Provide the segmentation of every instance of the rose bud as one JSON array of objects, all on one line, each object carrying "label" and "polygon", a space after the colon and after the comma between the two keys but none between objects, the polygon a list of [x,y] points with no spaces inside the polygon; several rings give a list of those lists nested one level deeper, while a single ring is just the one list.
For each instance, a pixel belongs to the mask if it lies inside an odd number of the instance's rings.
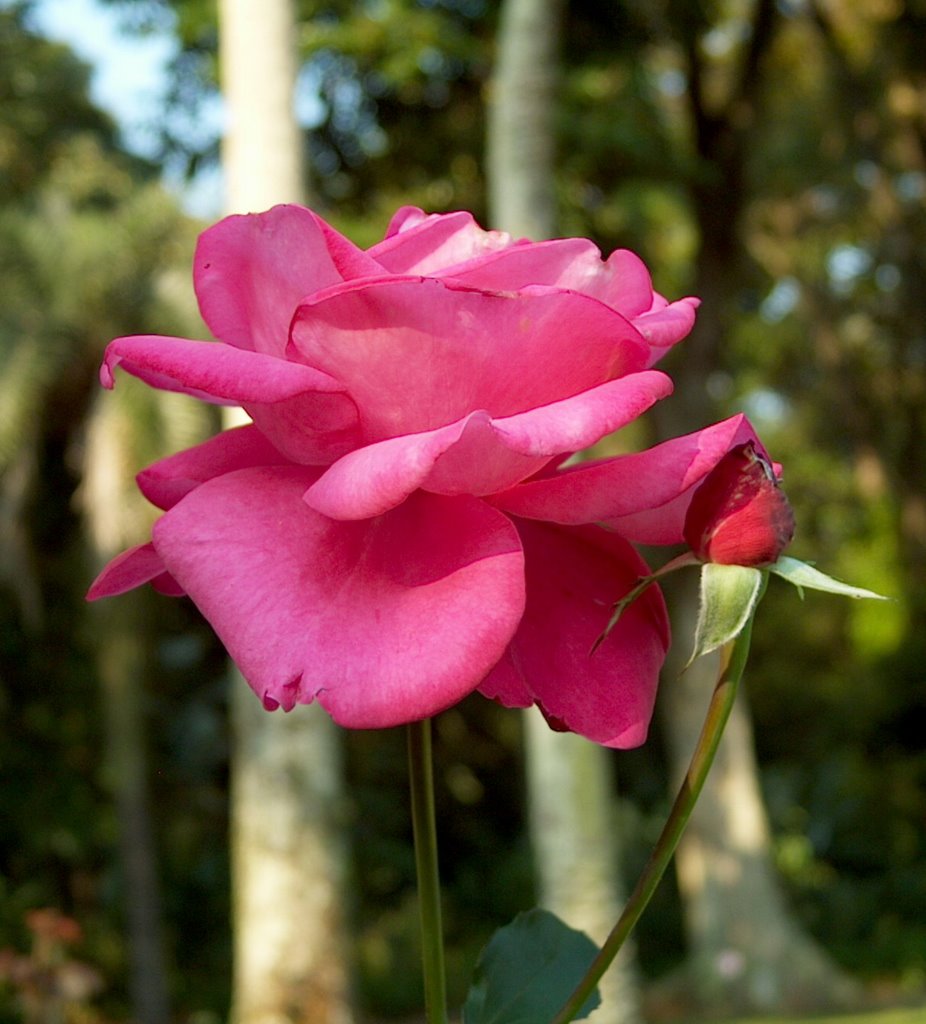
[{"label": "rose bud", "polygon": [[757,449],[752,441],[731,449],[707,476],[695,492],[687,513],[684,528],[684,538],[697,557],[706,562],[747,566],[763,566],[775,563],[792,538],[795,524],[792,509],[776,478],[772,465]]}]

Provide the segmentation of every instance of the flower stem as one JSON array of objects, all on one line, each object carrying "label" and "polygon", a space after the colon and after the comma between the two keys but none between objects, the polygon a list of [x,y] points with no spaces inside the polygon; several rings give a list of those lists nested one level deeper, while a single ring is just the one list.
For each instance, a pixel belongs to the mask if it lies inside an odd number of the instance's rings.
[{"label": "flower stem", "polygon": [[407,727],[411,806],[418,885],[426,1017],[429,1024],[447,1024],[446,993],[434,799],[431,746],[431,721],[410,722]]},{"label": "flower stem", "polygon": [[739,682],[748,656],[753,620],[751,616],[740,634],[722,648],[719,676],[707,711],[706,717],[687,772],[663,829],[646,865],[620,917],[585,976],[550,1024],[567,1024],[574,1019],[614,959],[654,893],[672,857],[701,791],[714,758],[735,699]]}]

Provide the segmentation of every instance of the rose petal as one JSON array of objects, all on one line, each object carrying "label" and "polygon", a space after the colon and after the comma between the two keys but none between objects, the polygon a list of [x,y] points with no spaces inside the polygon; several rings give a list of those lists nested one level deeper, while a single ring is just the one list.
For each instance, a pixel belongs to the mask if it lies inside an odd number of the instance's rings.
[{"label": "rose petal", "polygon": [[329,375],[309,366],[256,352],[242,351],[226,345],[175,337],[142,335],[116,338],[107,346],[100,374],[101,383],[108,389],[114,385],[113,370],[118,366],[149,384],[164,390],[183,392],[205,400],[228,404],[269,403],[315,391],[330,393],[344,392],[344,386]]},{"label": "rose petal", "polygon": [[87,594],[87,600],[92,601],[125,593],[145,583],[152,582],[160,592],[173,596],[178,596],[184,592],[165,570],[163,562],[150,542],[132,548],[115,557],[101,572],[94,581]]},{"label": "rose petal", "polygon": [[651,276],[644,262],[630,250],[618,249],[611,253],[604,265],[604,272],[595,273],[593,281],[587,287],[589,292],[615,308],[629,318],[634,319],[651,308],[654,295]]},{"label": "rose petal", "polygon": [[135,336],[114,339],[107,347],[100,375],[104,387],[111,388],[114,382],[113,370],[118,366],[156,388],[184,393],[218,404],[242,405],[276,446],[295,461],[320,464],[342,455],[357,443],[358,409],[341,384],[325,373],[305,365],[256,352],[241,350],[227,345],[160,336]]},{"label": "rose petal", "polygon": [[568,529],[516,520],[524,547],[528,597],[524,617],[505,657],[479,688],[481,693],[508,706],[525,706],[536,702],[556,727],[568,729],[606,746],[625,748],[638,746],[645,740],[654,702],[659,672],[669,643],[668,622],[662,596],[654,585],[630,606],[594,654],[589,653],[606,626],[614,604],[649,568],[625,540],[594,527]]},{"label": "rose petal", "polygon": [[681,543],[686,510],[696,487],[731,448],[748,440],[756,440],[755,432],[744,415],[738,415],[699,431],[668,441],[642,452],[567,467],[550,476],[526,482],[488,499],[494,505],[510,513],[528,518],[567,524],[602,522],[631,540],[651,544]]},{"label": "rose petal", "polygon": [[650,366],[656,362],[679,341],[688,335],[693,327],[700,300],[691,296],[669,304],[663,308],[634,317],[632,322],[651,346],[652,353]]},{"label": "rose petal", "polygon": [[599,249],[587,239],[554,239],[536,243],[517,245],[481,254],[465,261],[432,271],[430,275],[454,280],[480,290],[494,290],[517,291],[532,285],[543,285],[593,294],[588,288],[604,268]]},{"label": "rose petal", "polygon": [[284,464],[288,461],[254,425],[248,425],[225,431],[198,445],[162,459],[141,471],[136,478],[140,491],[153,504],[163,510],[170,508],[191,491],[207,480],[238,469],[264,465]]},{"label": "rose petal", "polygon": [[363,252],[308,209],[293,205],[280,205],[264,213],[227,217],[200,235],[194,259],[194,283],[202,315],[213,334],[227,344],[280,357],[285,352],[292,315],[300,300],[309,294],[351,278],[381,273],[381,268]]},{"label": "rose petal", "polygon": [[502,654],[520,619],[524,601],[523,556],[512,522],[477,499],[440,497],[418,493],[388,515],[357,523],[337,523],[313,511],[300,499],[313,474],[300,468],[266,467],[235,471],[202,484],[163,516],[155,528],[154,543],[165,564],[191,595],[266,706],[288,708],[317,699],[338,723],[350,727],[386,727],[426,717],[451,705],[473,690]]},{"label": "rose petal", "polygon": [[371,441],[443,427],[481,408],[493,416],[508,416],[569,397],[618,377],[644,369],[650,358],[649,347],[626,319],[599,301],[573,293],[539,287],[512,294],[484,293],[434,279],[400,278],[348,285],[302,304],[293,325],[293,353],[344,383],[361,410],[366,440]]},{"label": "rose petal", "polygon": [[304,494],[307,504],[324,515],[341,520],[365,519],[395,508],[414,491],[426,485],[440,463],[456,454],[455,467],[462,478],[462,486],[450,493],[482,494],[478,485],[495,478],[518,480],[531,475],[544,465],[546,459],[525,457],[505,448],[487,413],[480,411],[438,430],[392,438],[362,447],[342,457]]},{"label": "rose petal", "polygon": [[169,573],[166,572],[161,575],[151,580],[152,588],[157,592],[165,596],[174,597],[186,596],[185,591]]},{"label": "rose petal", "polygon": [[466,264],[441,271],[439,275],[479,289],[518,290],[533,284],[539,284],[574,290],[604,302],[629,319],[651,346],[649,365],[653,365],[673,346],[691,332],[700,300],[690,297],[668,304],[663,297],[653,292],[650,275],[642,261],[628,250],[616,250],[604,263],[596,246],[584,239],[562,239],[503,250],[473,260]]},{"label": "rose petal", "polygon": [[600,250],[591,241],[584,239],[557,239],[533,244],[512,247],[483,255],[463,264],[449,267],[434,273],[485,290],[518,290],[531,285],[545,285],[577,291],[604,302],[629,319],[648,312],[653,302],[652,282],[648,271],[640,258],[627,250],[616,250],[606,261],[602,260]]},{"label": "rose petal", "polygon": [[404,207],[399,210],[391,221],[384,240],[367,250],[367,254],[388,271],[397,274],[433,274],[446,267],[464,262],[475,257],[513,244],[511,236],[504,232],[483,230],[468,212],[460,211],[447,214],[426,214],[415,207]]},{"label": "rose petal", "polygon": [[550,458],[586,447],[635,418],[673,389],[670,379],[657,371],[646,371],[612,381],[572,398],[510,417],[493,419],[481,411],[438,430],[388,439],[353,451],[331,466],[307,493],[305,500],[318,511],[337,519],[358,519],[376,515],[394,507],[419,487],[435,493],[486,495],[510,486],[536,473]]},{"label": "rose petal", "polygon": [[532,455],[553,455],[581,450],[636,419],[657,401],[671,394],[673,387],[671,379],[660,371],[642,371],[609,381],[575,396],[513,416],[498,419],[494,422],[499,433],[513,450]]},{"label": "rose petal", "polygon": [[[483,290],[517,290],[536,284],[572,290],[600,299],[629,319],[643,318],[642,332],[658,352],[653,361],[690,331],[699,299],[687,298],[672,304],[670,315],[660,316],[667,304],[664,298],[653,292],[652,279],[643,261],[629,250],[617,249],[604,261],[597,246],[587,239],[556,239],[533,243],[522,241],[510,245],[503,240],[508,236],[482,231],[468,213],[427,216],[415,208],[403,208],[393,220],[386,241],[368,252],[393,273],[419,273],[446,278]],[[439,240],[445,233],[458,244],[443,246]]]}]

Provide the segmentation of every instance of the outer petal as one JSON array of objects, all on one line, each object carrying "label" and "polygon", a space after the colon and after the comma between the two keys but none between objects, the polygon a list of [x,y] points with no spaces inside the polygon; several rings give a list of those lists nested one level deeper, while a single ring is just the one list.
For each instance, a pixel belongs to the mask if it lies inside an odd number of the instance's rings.
[{"label": "outer petal", "polygon": [[602,260],[600,250],[591,241],[584,239],[555,239],[491,252],[469,262],[444,269],[438,274],[481,289],[518,290],[531,285],[545,285],[577,291],[599,299],[630,319],[651,309],[654,294],[649,273],[639,257],[627,250],[616,250],[606,261]]},{"label": "outer petal", "polygon": [[150,581],[160,592],[177,597],[184,592],[167,572],[161,559],[150,542],[132,548],[122,553],[112,560],[95,579],[87,594],[87,600],[93,601],[106,597],[117,596]]},{"label": "outer petal", "polygon": [[136,336],[119,338],[108,344],[100,374],[102,384],[109,389],[114,385],[113,370],[118,366],[156,388],[188,394],[218,404],[242,405],[273,443],[295,461],[320,464],[338,457],[357,443],[358,418],[356,406],[340,383],[327,374],[305,365],[224,345],[163,336]]},{"label": "outer petal", "polygon": [[300,468],[267,467],[241,470],[204,483],[164,515],[155,528],[154,543],[165,564],[191,595],[266,706],[290,708],[317,698],[337,722],[350,727],[386,727],[430,716],[469,694],[501,656],[520,619],[524,600],[523,557],[515,528],[507,518],[476,499],[414,495],[398,509],[377,519],[356,523],[338,523],[307,508],[301,497],[313,474]]},{"label": "outer petal", "polygon": [[430,276],[449,278],[477,289],[516,291],[532,285],[543,285],[594,294],[591,285],[604,268],[599,248],[586,239],[571,238],[516,245],[484,253],[465,261],[432,271]]},{"label": "outer petal", "polygon": [[602,522],[638,543],[669,544],[681,542],[686,510],[696,487],[732,447],[750,440],[761,446],[751,425],[744,415],[737,415],[703,430],[671,440],[639,453],[586,463],[564,469],[548,477],[527,482],[489,499],[496,506],[518,516],[567,524]]},{"label": "outer petal", "polygon": [[288,461],[264,436],[254,425],[248,425],[225,431],[198,445],[162,459],[141,471],[136,478],[140,490],[151,503],[165,511],[205,481],[235,470],[257,466],[284,464]]},{"label": "outer petal", "polygon": [[700,303],[700,299],[688,297],[635,317],[631,321],[651,346],[652,352],[651,363],[655,363],[675,344],[690,333],[695,321],[696,311]]},{"label": "outer petal", "polygon": [[381,267],[395,274],[411,273],[432,275],[445,268],[515,244],[508,233],[482,230],[469,212],[460,211],[447,214],[426,214],[415,207],[403,207],[394,216],[387,231],[384,241],[367,250],[367,255],[377,261]]},{"label": "outer petal", "polygon": [[629,319],[651,346],[649,365],[653,365],[673,346],[691,331],[700,300],[690,297],[668,304],[664,298],[653,292],[650,275],[642,261],[629,250],[616,250],[604,263],[596,246],[584,239],[563,239],[506,249],[439,272],[441,276],[481,289],[518,290],[531,285],[546,285],[576,291],[604,302]]},{"label": "outer petal", "polygon": [[589,653],[608,622],[613,604],[649,569],[631,546],[620,538],[593,527],[566,529],[516,520],[524,547],[528,598],[524,617],[505,657],[482,684],[479,692],[508,706],[526,706],[537,703],[555,728],[576,732],[606,746],[625,748],[638,746],[645,740],[654,702],[659,673],[668,645],[668,623],[662,596],[654,585],[629,607],[594,655]]},{"label": "outer petal", "polygon": [[659,372],[647,371],[611,381],[578,396],[510,417],[493,419],[485,411],[477,412],[438,430],[392,438],[355,450],[331,466],[306,495],[306,501],[319,512],[337,519],[358,519],[376,515],[396,506],[418,487],[441,494],[492,494],[538,472],[553,456],[582,449],[634,419],[673,389],[670,379]]},{"label": "outer petal", "polygon": [[379,265],[310,210],[294,205],[277,206],[266,213],[227,217],[200,235],[194,259],[194,283],[204,321],[216,337],[238,348],[282,356],[286,348],[290,321],[297,304],[308,294],[358,276],[381,273]]},{"label": "outer petal", "polygon": [[480,408],[495,416],[509,416],[574,395],[618,377],[644,369],[650,358],[649,347],[626,319],[599,301],[573,293],[539,287],[515,293],[484,293],[435,279],[395,278],[346,286],[302,304],[293,325],[293,353],[344,383],[361,410],[367,441],[443,427]]},{"label": "outer petal", "polygon": [[117,338],[107,346],[99,377],[104,387],[112,388],[114,384],[113,370],[118,366],[149,384],[160,389],[180,392],[220,404],[272,403],[314,392],[333,393],[344,392],[344,387],[329,375],[311,367],[255,352],[243,351],[224,345],[175,337],[142,335]]},{"label": "outer petal", "polygon": [[654,296],[651,277],[643,261],[630,250],[621,249],[613,251],[604,264],[604,272],[595,274],[593,280],[583,289],[606,302],[630,318],[635,318],[651,307]]}]

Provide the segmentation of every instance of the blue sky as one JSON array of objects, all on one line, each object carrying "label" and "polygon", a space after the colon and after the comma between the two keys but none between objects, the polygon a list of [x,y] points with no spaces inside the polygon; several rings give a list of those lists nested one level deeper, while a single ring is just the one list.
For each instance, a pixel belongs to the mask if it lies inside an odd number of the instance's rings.
[{"label": "blue sky", "polygon": [[[178,47],[167,23],[163,31],[140,36],[119,31],[119,12],[93,0],[37,0],[30,16],[31,26],[43,35],[67,44],[92,67],[91,94],[95,104],[113,115],[121,128],[124,144],[132,151],[148,158],[157,154],[157,123],[164,113],[164,99],[167,87],[167,65]],[[183,205],[190,213],[207,218],[217,215],[221,207],[221,176],[217,167],[205,171],[188,184],[169,172],[165,176],[167,186],[180,195]],[[215,131],[219,128],[220,114],[218,108],[207,108],[203,112],[209,121],[215,116]],[[0,6],[7,6],[12,0],[0,0]]]},{"label": "blue sky", "polygon": [[166,86],[165,68],[176,49],[176,44],[168,31],[140,37],[119,33],[117,12],[102,6],[94,0],[39,0],[30,21],[42,34],[68,44],[85,60],[93,66],[92,97],[98,105],[113,114],[122,127],[126,146],[144,155],[152,155],[155,140],[149,126],[158,116]]}]

